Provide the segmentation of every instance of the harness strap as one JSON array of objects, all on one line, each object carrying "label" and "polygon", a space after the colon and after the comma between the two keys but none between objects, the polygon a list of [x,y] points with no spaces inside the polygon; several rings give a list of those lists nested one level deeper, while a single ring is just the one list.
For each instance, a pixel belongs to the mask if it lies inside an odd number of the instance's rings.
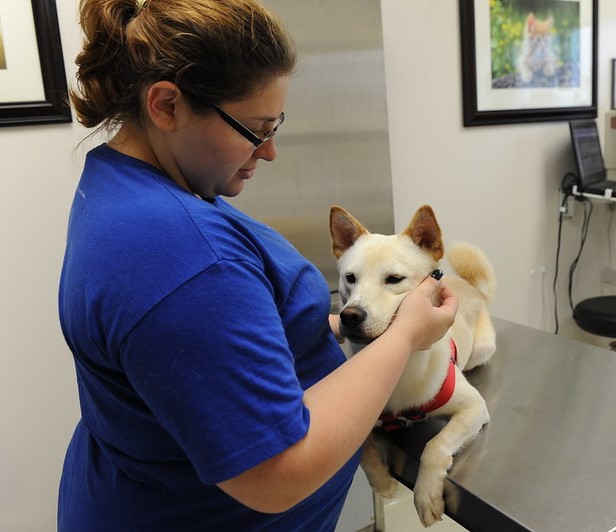
[{"label": "harness strap", "polygon": [[396,415],[386,414],[382,414],[377,422],[377,426],[386,431],[396,430],[405,427],[410,422],[419,421],[425,418],[427,414],[441,407],[447,403],[454,393],[456,380],[457,347],[453,338],[450,338],[450,344],[451,356],[446,377],[438,393],[434,398],[417,408],[412,408],[401,412]]}]

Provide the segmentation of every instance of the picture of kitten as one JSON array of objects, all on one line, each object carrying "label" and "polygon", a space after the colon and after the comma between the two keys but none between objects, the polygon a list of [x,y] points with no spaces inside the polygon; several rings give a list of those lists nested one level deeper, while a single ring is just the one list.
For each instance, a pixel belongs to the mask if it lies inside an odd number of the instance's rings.
[{"label": "picture of kitten", "polygon": [[549,78],[553,77],[556,73],[557,67],[557,57],[552,46],[552,34],[554,23],[553,17],[551,16],[545,20],[538,20],[532,12],[528,14],[524,28],[524,34],[517,65],[520,78],[523,83],[528,84],[532,82],[535,76],[541,76]]},{"label": "picture of kitten", "polygon": [[588,27],[588,22],[583,20],[580,8],[580,2],[556,0],[490,0],[490,54],[491,88],[498,90],[520,89],[525,90],[560,88],[578,88],[582,86],[581,55],[584,48],[581,44],[593,38],[582,33],[582,28]]}]

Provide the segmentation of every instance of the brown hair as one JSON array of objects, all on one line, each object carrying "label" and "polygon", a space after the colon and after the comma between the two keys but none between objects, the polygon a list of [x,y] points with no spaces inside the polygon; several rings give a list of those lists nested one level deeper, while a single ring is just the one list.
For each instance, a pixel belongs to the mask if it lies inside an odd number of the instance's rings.
[{"label": "brown hair", "polygon": [[209,103],[241,100],[259,86],[278,76],[291,74],[295,67],[296,55],[292,41],[277,18],[254,0],[118,0],[80,0],[80,21],[85,37],[82,51],[77,56],[77,88],[69,92],[79,121],[87,127],[103,126],[111,127],[124,122],[141,123],[141,91],[147,85],[161,80],[172,81],[183,91],[193,112],[204,113]]}]

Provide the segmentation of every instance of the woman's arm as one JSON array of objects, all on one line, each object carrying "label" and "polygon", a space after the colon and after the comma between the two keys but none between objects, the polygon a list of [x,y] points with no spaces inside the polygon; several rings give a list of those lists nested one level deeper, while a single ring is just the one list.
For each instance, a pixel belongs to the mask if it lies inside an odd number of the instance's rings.
[{"label": "woman's arm", "polygon": [[[404,299],[398,310],[397,316],[387,331],[332,373],[305,391],[304,401],[310,412],[310,427],[304,438],[286,450],[236,477],[218,484],[221,489],[245,505],[261,512],[274,513],[285,511],[313,493],[338,471],[362,444],[382,411],[394,388],[412,351],[426,349],[445,334],[453,322],[458,302],[448,289],[430,277]],[[440,292],[442,304],[436,308],[432,303],[435,292]]]}]

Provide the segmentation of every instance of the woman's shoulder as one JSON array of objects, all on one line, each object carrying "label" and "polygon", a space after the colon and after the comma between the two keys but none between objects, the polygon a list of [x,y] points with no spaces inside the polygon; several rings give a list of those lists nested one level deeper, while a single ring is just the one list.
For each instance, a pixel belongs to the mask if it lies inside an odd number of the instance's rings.
[{"label": "woman's shoulder", "polygon": [[144,162],[122,154],[102,144],[90,152],[73,206],[75,217],[90,227],[93,233],[106,234],[112,246],[120,250],[124,248],[147,250],[144,258],[161,255],[206,263],[223,260],[245,260],[261,263],[272,255],[278,258],[298,253],[285,238],[272,228],[244,213],[221,197],[205,200],[185,190],[159,170]]}]

